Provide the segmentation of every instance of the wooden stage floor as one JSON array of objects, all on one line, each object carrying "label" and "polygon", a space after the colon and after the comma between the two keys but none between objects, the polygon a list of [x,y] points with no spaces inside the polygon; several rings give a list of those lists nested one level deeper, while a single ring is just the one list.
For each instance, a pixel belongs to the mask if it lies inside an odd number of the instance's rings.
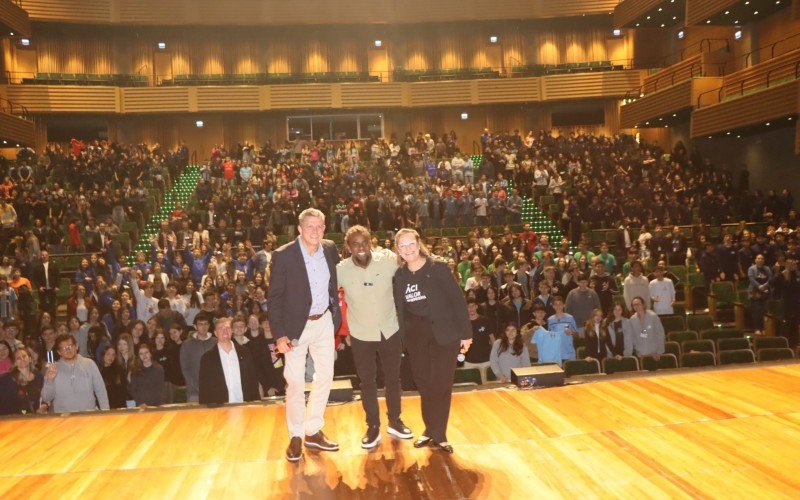
[{"label": "wooden stage floor", "polygon": [[[289,464],[283,457],[287,442],[282,405],[158,411],[0,421],[0,498],[275,498],[488,498],[595,497],[800,498],[800,364],[675,374],[600,382],[527,392],[499,389],[455,394],[449,436],[456,452],[453,456],[413,448],[410,441],[394,441],[384,434],[382,445],[371,453],[360,449],[358,441],[364,429],[362,409],[358,403],[327,408],[326,432],[343,446],[339,453],[306,453],[300,464]],[[403,398],[405,423],[421,431],[418,397]]]}]

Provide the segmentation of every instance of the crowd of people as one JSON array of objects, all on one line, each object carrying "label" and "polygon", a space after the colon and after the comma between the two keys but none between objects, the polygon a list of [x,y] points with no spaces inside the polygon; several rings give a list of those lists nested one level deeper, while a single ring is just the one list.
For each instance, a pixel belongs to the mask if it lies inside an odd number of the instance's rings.
[{"label": "crowd of people", "polygon": [[[147,200],[147,188],[178,177],[188,160],[188,150],[97,142],[50,146],[40,154],[23,148],[14,163],[0,163],[0,210],[2,263],[0,272],[0,388],[0,413],[68,411],[170,403],[179,399],[182,386],[189,402],[203,401],[201,359],[217,342],[217,322],[228,317],[232,343],[251,352],[259,396],[282,395],[284,359],[269,328],[270,264],[278,243],[295,237],[300,212],[312,206],[325,215],[327,232],[345,232],[358,225],[370,231],[373,250],[398,252],[390,235],[406,228],[466,227],[466,237],[425,237],[429,253],[445,261],[466,298],[474,339],[464,362],[505,382],[514,366],[576,358],[576,344],[585,346],[589,357],[662,355],[665,335],[658,316],[672,313],[681,289],[669,266],[684,265],[704,275],[706,282],[747,280],[752,307],[752,329],[761,332],[767,300],[782,299],[791,334],[796,333],[800,286],[797,269],[798,217],[790,194],[750,192],[746,175],[737,178],[678,145],[669,153],[626,136],[486,133],[480,138],[484,156],[479,164],[459,149],[456,133],[407,135],[361,142],[266,145],[215,146],[202,169],[193,207],[176,206],[152,238],[150,252],[128,256],[112,237],[126,220],[136,220]],[[548,195],[555,201],[565,237],[558,242],[535,232],[521,218],[522,197]],[[71,289],[65,305],[56,302],[61,272],[50,255],[78,250],[90,253],[71,277]],[[343,376],[355,373],[347,327],[337,332],[335,372]],[[766,230],[753,234],[744,224],[734,233],[713,242],[707,226],[741,220],[766,223]],[[618,244],[592,246],[585,229],[616,229]],[[681,225],[695,225],[690,234],[684,234]],[[338,250],[348,258],[346,244]]]}]

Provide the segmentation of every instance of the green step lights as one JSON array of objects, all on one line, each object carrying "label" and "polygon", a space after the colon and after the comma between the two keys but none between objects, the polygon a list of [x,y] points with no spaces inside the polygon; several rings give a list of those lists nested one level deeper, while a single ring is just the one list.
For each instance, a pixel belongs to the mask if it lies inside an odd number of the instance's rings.
[{"label": "green step lights", "polygon": [[186,170],[173,185],[171,189],[164,196],[158,212],[151,217],[139,239],[132,254],[128,256],[128,261],[131,265],[135,260],[135,253],[140,251],[147,253],[151,247],[150,238],[157,233],[161,221],[169,217],[176,207],[178,201],[186,208],[195,190],[200,178],[199,166],[194,165],[188,166]]}]

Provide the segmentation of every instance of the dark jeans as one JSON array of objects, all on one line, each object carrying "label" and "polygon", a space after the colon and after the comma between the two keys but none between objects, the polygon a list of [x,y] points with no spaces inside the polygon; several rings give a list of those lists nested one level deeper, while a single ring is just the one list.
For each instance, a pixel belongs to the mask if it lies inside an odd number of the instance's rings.
[{"label": "dark jeans", "polygon": [[454,377],[460,345],[459,340],[441,346],[435,339],[428,317],[421,317],[409,314],[406,318],[406,334],[405,343],[410,359],[412,374],[421,397],[422,415],[426,428],[423,434],[438,443],[447,442],[446,431],[449,418]]},{"label": "dark jeans", "polygon": [[767,300],[765,299],[763,300],[751,300],[750,305],[751,313],[752,325],[755,330],[764,330],[764,316],[767,311]]},{"label": "dark jeans", "polygon": [[362,405],[366,414],[366,421],[368,426],[380,426],[379,407],[377,397],[377,356],[379,356],[385,383],[385,390],[387,406],[387,415],[390,423],[399,420],[401,409],[401,395],[400,368],[402,352],[402,342],[399,334],[396,333],[387,339],[383,338],[379,341],[362,341],[351,336],[351,343],[354,362],[357,374],[361,382],[361,395]]}]

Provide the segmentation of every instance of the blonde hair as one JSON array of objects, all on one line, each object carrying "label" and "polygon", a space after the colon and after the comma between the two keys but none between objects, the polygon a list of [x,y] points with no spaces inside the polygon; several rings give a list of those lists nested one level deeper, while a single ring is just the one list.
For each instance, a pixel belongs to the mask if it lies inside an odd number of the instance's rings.
[{"label": "blonde hair", "polygon": [[307,208],[300,213],[298,217],[298,224],[302,225],[305,218],[310,217],[316,217],[321,219],[324,225],[325,221],[325,214],[321,211],[317,209],[313,208]]},{"label": "blonde hair", "polygon": [[[430,253],[426,245],[422,242],[419,234],[416,230],[409,228],[402,228],[395,234],[394,241],[395,246],[397,249],[399,238],[409,234],[413,235],[418,245],[421,256],[426,257],[430,256]],[[401,266],[405,265],[405,262],[399,254],[399,250],[397,255],[398,264]]]}]

